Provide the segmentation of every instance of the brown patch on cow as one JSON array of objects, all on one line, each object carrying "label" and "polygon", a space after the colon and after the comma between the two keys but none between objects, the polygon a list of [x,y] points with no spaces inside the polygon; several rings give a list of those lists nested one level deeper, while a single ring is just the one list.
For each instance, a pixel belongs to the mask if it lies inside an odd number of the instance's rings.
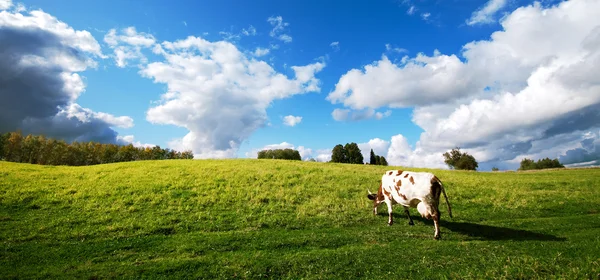
[{"label": "brown patch on cow", "polygon": [[393,171],[391,171],[387,174],[390,175],[394,174],[393,173]]},{"label": "brown patch on cow", "polygon": [[409,173],[408,173],[403,177],[406,178],[409,176]]},{"label": "brown patch on cow", "polygon": [[377,200],[380,201],[384,200],[384,196],[382,191],[383,189],[381,184],[380,183],[380,188],[378,190],[377,196]]},{"label": "brown patch on cow", "polygon": [[438,200],[441,194],[441,189],[440,180],[435,176],[431,179],[430,184],[431,182],[431,189],[430,189],[432,196],[433,194],[434,199]]},{"label": "brown patch on cow", "polygon": [[408,200],[406,196],[405,195],[400,193],[401,197],[405,200]]},{"label": "brown patch on cow", "polygon": [[401,170],[396,171],[399,172],[395,175],[398,176],[399,176],[404,172]]},{"label": "brown patch on cow", "polygon": [[396,183],[396,185],[398,188],[401,187],[402,183],[402,180],[398,180]]},{"label": "brown patch on cow", "polygon": [[389,197],[387,198],[391,197],[391,192],[389,192],[385,189],[383,189],[383,194],[384,192],[385,196]]},{"label": "brown patch on cow", "polygon": [[409,180],[414,186],[415,182],[412,176],[409,178]]}]

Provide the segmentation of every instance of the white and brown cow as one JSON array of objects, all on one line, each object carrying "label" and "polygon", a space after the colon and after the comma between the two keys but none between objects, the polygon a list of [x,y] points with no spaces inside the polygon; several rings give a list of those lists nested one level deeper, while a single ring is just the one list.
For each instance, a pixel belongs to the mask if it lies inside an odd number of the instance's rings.
[{"label": "white and brown cow", "polygon": [[409,207],[417,208],[422,217],[429,219],[433,219],[435,228],[434,239],[440,239],[439,218],[440,220],[439,202],[440,194],[443,193],[448,207],[448,213],[451,218],[452,216],[451,208],[441,181],[433,173],[423,172],[414,172],[398,170],[388,170],[382,177],[380,186],[377,194],[374,194],[367,190],[369,193],[368,198],[374,201],[373,213],[377,215],[377,208],[383,201],[387,204],[389,216],[388,225],[393,225],[392,205],[399,204],[403,206],[409,220],[409,225],[415,225],[409,213]]}]

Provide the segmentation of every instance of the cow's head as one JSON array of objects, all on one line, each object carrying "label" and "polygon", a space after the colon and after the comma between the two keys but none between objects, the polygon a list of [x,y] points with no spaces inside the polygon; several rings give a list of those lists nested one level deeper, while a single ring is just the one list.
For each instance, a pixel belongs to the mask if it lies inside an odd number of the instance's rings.
[{"label": "cow's head", "polygon": [[373,210],[374,214],[376,214],[378,205],[382,203],[384,201],[384,197],[382,187],[382,185],[380,185],[377,194],[372,193],[368,190],[366,190],[370,193],[367,196],[369,200],[373,200],[373,205],[374,209]]}]

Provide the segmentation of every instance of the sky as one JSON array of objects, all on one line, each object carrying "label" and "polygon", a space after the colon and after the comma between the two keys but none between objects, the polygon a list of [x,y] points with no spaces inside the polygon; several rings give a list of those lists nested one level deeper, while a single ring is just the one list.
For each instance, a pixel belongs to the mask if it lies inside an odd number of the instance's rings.
[{"label": "sky", "polygon": [[600,74],[600,0],[543,1],[497,0],[482,1],[460,0],[254,1],[112,1],[39,0],[23,1],[0,0],[0,132],[20,131],[73,141],[93,141],[194,151],[195,158],[255,158],[258,151],[270,148],[294,148],[307,160],[329,161],[334,145],[356,142],[367,159],[370,149],[386,158],[391,166],[446,168],[441,154],[455,147],[475,156],[481,170],[517,168],[522,159],[556,158],[570,166],[600,165]]}]

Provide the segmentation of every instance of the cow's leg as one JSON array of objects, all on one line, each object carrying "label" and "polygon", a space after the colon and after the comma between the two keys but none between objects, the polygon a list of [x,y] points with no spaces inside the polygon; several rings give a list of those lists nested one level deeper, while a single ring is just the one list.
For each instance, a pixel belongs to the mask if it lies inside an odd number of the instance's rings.
[{"label": "cow's leg", "polygon": [[373,212],[374,215],[377,215],[377,211],[378,207],[383,201],[374,201]]},{"label": "cow's leg", "polygon": [[409,223],[408,224],[412,226],[413,224],[414,226],[414,223],[410,215],[409,209],[408,207],[404,207],[404,210],[409,220]]},{"label": "cow's leg", "polygon": [[434,239],[440,239],[441,234],[440,236],[439,218],[439,214],[438,216],[437,214],[433,216],[434,225],[435,229]]},{"label": "cow's leg", "polygon": [[435,231],[434,235],[434,239],[440,239],[440,228],[439,224],[440,218],[440,212],[437,206],[435,205],[434,204],[432,216],[434,223]]},{"label": "cow's leg", "polygon": [[393,223],[392,206],[392,205],[391,201],[386,200],[385,202],[386,202],[388,208],[388,212],[389,216],[388,224],[390,227]]}]

